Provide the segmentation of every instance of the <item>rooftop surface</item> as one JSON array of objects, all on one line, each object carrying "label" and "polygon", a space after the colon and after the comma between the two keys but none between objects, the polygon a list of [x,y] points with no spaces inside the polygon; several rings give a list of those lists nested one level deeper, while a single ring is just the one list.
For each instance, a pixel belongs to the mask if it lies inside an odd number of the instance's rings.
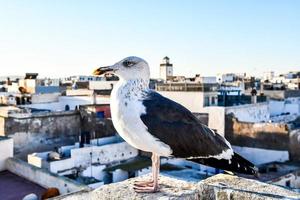
[{"label": "rooftop surface", "polygon": [[18,200],[29,194],[33,193],[40,197],[41,197],[42,194],[46,189],[21,177],[14,174],[8,171],[2,171],[4,172],[0,172],[0,199],[3,200]]}]

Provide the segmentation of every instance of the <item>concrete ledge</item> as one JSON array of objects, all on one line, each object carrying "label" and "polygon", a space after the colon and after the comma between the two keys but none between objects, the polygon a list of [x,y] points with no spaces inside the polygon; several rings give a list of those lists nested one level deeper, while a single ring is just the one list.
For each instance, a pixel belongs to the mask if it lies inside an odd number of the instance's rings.
[{"label": "concrete ledge", "polygon": [[9,118],[19,119],[20,120],[24,119],[37,118],[57,117],[62,116],[76,115],[80,113],[79,112],[75,110],[72,110],[68,111],[56,111],[46,112],[28,113],[13,113],[8,115]]},{"label": "concrete ledge", "polygon": [[[241,200],[239,199],[248,200],[257,200],[270,199],[274,200],[279,199],[289,199],[293,200],[300,199],[300,194],[287,190],[283,188],[267,184],[252,180],[221,174],[197,183],[193,183],[182,181],[164,176],[160,176],[160,192],[152,194],[138,194],[133,189],[133,184],[135,180],[139,180],[142,178],[137,178],[114,184],[106,185],[100,188],[90,192],[84,191],[56,198],[56,200],[84,200],[88,199],[92,200],[105,199],[143,199],[150,200],[155,199],[166,200],[170,199],[175,200],[180,199],[197,200],[201,199],[206,200]],[[149,176],[143,176],[143,180],[149,178]]]},{"label": "concrete ledge", "polygon": [[200,182],[198,185],[198,190],[200,191],[201,197],[200,199],[215,199],[230,200],[234,199],[257,200],[268,199],[272,200],[279,199],[283,199],[300,200],[300,194],[286,189],[284,188],[253,180],[228,175],[220,174]]},{"label": "concrete ledge", "polygon": [[54,187],[59,188],[61,194],[66,194],[72,192],[83,190],[90,190],[88,189],[90,188],[85,185],[80,184],[72,180],[65,177],[62,177],[51,173],[46,170],[38,168],[23,161],[15,158],[9,158],[6,162],[6,168],[11,172],[26,179],[35,183],[45,188],[49,188]]},{"label": "concrete ledge", "polygon": [[118,183],[107,185],[104,186],[91,192],[80,192],[69,196],[65,196],[60,198],[56,198],[56,200],[83,200],[90,199],[88,200],[111,199],[143,199],[147,200],[162,199],[198,199],[197,184],[191,183],[163,176],[160,176],[160,192],[152,194],[140,194],[135,192],[133,188],[134,181],[139,180],[144,180],[149,179],[149,175],[137,178],[131,179]]}]

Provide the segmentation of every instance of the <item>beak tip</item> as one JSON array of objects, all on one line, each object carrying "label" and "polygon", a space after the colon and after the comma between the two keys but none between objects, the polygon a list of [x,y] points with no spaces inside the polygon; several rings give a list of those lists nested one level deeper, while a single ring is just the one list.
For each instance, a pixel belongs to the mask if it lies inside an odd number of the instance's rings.
[{"label": "beak tip", "polygon": [[98,69],[94,70],[92,74],[96,76],[97,76],[101,75],[101,71],[98,67]]},{"label": "beak tip", "polygon": [[114,70],[109,67],[101,67],[93,71],[93,75],[98,76],[102,75],[108,72],[112,72]]}]

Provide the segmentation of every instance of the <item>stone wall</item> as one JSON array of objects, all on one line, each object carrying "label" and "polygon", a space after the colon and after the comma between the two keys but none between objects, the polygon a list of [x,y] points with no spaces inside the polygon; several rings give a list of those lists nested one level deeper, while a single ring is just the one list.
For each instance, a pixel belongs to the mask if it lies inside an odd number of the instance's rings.
[{"label": "stone wall", "polygon": [[[80,118],[82,126],[82,131],[91,133],[91,138],[97,138],[104,137],[113,136],[117,133],[113,125],[111,118],[99,118],[96,113],[98,105],[87,105],[85,106],[80,106]],[[106,115],[110,116],[110,112]]]},{"label": "stone wall", "polygon": [[209,115],[208,126],[213,129],[217,131],[220,135],[224,136],[225,132],[227,131],[225,127],[226,126],[228,126],[226,121],[225,116],[229,115],[233,115],[236,119],[242,122],[256,122],[256,123],[269,121],[270,117],[268,104],[264,103],[260,103],[256,104],[250,104],[237,106],[227,107],[217,107],[213,106],[205,107],[203,112],[208,113]]},{"label": "stone wall", "polygon": [[293,158],[293,160],[297,160],[300,161],[300,129],[297,129],[290,132],[290,151],[291,149],[290,154],[291,158]]},{"label": "stone wall", "polygon": [[59,100],[60,93],[56,92],[58,93],[53,93],[37,94],[32,94],[31,97],[31,102],[32,104],[47,103],[58,102]]},{"label": "stone wall", "polygon": [[232,145],[249,147],[258,148],[278,150],[289,150],[289,132],[288,128],[285,124],[263,123],[240,122],[236,118],[231,115],[227,115],[225,119],[225,136],[229,141]]},{"label": "stone wall", "polygon": [[0,117],[0,121],[2,121],[2,125],[0,135],[4,136],[8,136],[14,139],[14,148],[15,156],[26,159],[27,154],[35,152],[52,150],[57,147],[64,145],[73,144],[78,141],[80,131],[81,127],[80,120],[80,116],[78,112],[74,111],[67,112],[54,112],[46,113],[24,114],[14,114],[7,117]]},{"label": "stone wall", "polygon": [[300,161],[300,129],[291,129],[291,127],[286,124],[278,123],[260,123],[242,122],[238,120],[232,115],[226,115],[225,120],[225,136],[228,141],[233,145],[245,147],[257,148],[275,150],[288,151],[290,159],[294,161]]},{"label": "stone wall", "polygon": [[78,142],[82,131],[90,133],[90,139],[112,136],[116,134],[114,127],[110,118],[102,119],[97,117],[95,113],[83,112],[76,111],[57,111],[33,113],[10,113],[6,115],[0,115],[0,136],[8,136],[14,139],[14,148],[15,156],[25,159],[28,154],[35,152],[49,151],[61,146],[72,145],[76,142]]},{"label": "stone wall", "polygon": [[[160,191],[156,193],[136,193],[133,188],[133,185],[136,180],[141,180],[141,178],[131,179],[115,184],[106,185],[93,191],[83,191],[55,198],[55,200],[83,200],[90,199],[88,200],[113,199],[137,199],[135,200],[143,199],[147,200],[158,199],[170,199],[175,200],[179,199],[200,200],[241,200],[239,199],[248,200],[275,200],[284,199],[295,200],[300,199],[300,194],[280,187],[252,180],[227,175],[219,174],[198,183],[188,182],[163,176],[159,176],[160,187]],[[143,180],[150,178],[148,177],[142,177]]]},{"label": "stone wall", "polygon": [[299,97],[300,95],[300,91],[298,90],[264,90],[263,92],[265,96],[270,97],[272,99],[276,99],[280,100],[292,97]]},{"label": "stone wall", "polygon": [[266,122],[270,120],[270,115],[268,103],[258,103],[256,104],[252,104],[242,105],[238,106],[226,107],[226,113],[224,114],[234,114],[234,115],[239,121],[250,122]]}]

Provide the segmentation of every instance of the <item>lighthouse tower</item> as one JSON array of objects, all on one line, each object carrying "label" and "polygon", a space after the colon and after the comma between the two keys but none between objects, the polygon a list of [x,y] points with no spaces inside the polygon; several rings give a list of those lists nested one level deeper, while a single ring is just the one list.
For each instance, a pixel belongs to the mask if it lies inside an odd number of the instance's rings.
[{"label": "lighthouse tower", "polygon": [[173,64],[170,63],[170,61],[169,57],[165,56],[167,57],[164,57],[161,64],[160,65],[160,78],[164,80],[165,81],[166,81],[173,77]]}]

